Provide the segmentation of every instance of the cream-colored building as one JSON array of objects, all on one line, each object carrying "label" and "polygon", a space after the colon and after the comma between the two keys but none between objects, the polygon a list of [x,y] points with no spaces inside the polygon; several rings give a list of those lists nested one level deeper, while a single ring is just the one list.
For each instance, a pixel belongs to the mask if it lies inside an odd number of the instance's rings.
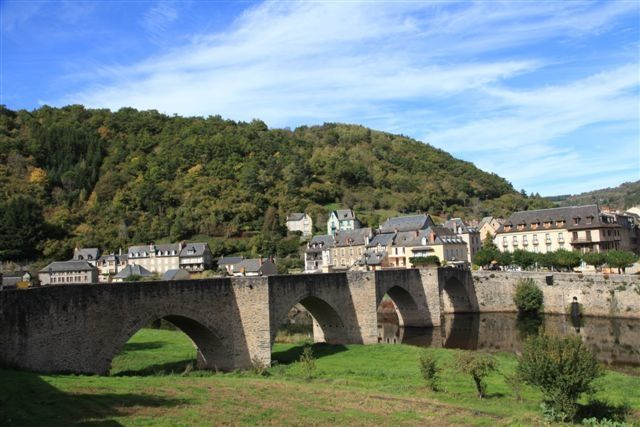
[{"label": "cream-colored building", "polygon": [[84,260],[79,260],[75,261],[63,261],[53,262],[38,272],[39,280],[42,286],[50,285],[69,284],[86,284],[98,282],[98,269]]},{"label": "cream-colored building", "polygon": [[354,266],[362,257],[366,250],[366,246],[369,242],[373,235],[371,228],[361,228],[354,230],[346,230],[337,232],[334,236],[334,245],[331,250],[331,269],[348,269]]},{"label": "cream-colored building", "polygon": [[553,252],[559,249],[574,250],[582,252],[604,252],[611,249],[621,249],[632,244],[622,243],[623,235],[622,227],[617,221],[614,215],[601,212],[597,205],[587,205],[518,212],[510,216],[497,232],[494,242],[501,251],[513,251],[517,249],[542,253]]},{"label": "cream-colored building", "polygon": [[483,218],[478,225],[477,228],[479,232],[481,243],[485,240],[488,235],[495,237],[497,231],[504,222],[504,219],[496,218],[492,216],[488,216]]},{"label": "cream-colored building", "polygon": [[312,235],[313,229],[313,223],[311,218],[308,214],[304,213],[292,213],[287,216],[286,223],[286,227],[290,232],[297,231],[301,232],[303,236],[307,237]]},{"label": "cream-colored building", "polygon": [[182,243],[176,243],[174,244],[162,244],[156,245],[154,244],[129,247],[127,256],[129,265],[139,265],[143,267],[147,270],[153,273],[163,274],[168,270],[180,268],[180,253],[184,246]]}]

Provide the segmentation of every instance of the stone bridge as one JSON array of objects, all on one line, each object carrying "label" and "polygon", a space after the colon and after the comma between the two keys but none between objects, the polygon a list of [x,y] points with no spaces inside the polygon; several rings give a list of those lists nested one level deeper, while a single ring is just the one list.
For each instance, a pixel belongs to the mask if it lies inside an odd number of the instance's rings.
[{"label": "stone bridge", "polygon": [[113,359],[136,332],[157,319],[167,319],[190,337],[196,348],[199,368],[226,370],[251,367],[254,362],[270,364],[272,346],[279,326],[286,321],[288,312],[297,304],[304,306],[314,318],[314,341],[344,344],[372,344],[378,342],[377,308],[386,294],[394,303],[402,326],[439,326],[441,313],[479,311],[470,271],[450,268],[427,268],[343,273],[275,276],[248,278],[220,278],[184,281],[51,286],[0,292],[0,364],[42,372],[63,372],[108,374]]}]

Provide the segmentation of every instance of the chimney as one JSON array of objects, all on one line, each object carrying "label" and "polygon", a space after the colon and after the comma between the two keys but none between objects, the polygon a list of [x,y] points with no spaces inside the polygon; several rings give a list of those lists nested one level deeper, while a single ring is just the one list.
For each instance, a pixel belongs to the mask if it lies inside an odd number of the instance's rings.
[{"label": "chimney", "polygon": [[259,264],[262,265],[263,265],[263,259],[262,255],[260,255],[259,260]]},{"label": "chimney", "polygon": [[186,242],[184,240],[180,242],[179,243],[179,248],[180,252],[186,245]]},{"label": "chimney", "polygon": [[415,237],[419,237],[419,230],[415,230]]},{"label": "chimney", "polygon": [[121,256],[122,254],[122,247],[119,247],[119,250],[118,255]]},{"label": "chimney", "polygon": [[434,243],[435,241],[435,233],[432,231],[430,231],[429,234],[429,241],[430,243]]}]

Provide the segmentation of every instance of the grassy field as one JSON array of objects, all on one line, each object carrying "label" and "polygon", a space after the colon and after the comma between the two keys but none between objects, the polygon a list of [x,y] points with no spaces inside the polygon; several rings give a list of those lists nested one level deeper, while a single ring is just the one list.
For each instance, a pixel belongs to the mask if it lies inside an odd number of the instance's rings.
[{"label": "grassy field", "polygon": [[[134,336],[114,361],[111,376],[44,375],[0,369],[0,426],[92,424],[97,425],[347,425],[547,425],[539,409],[540,393],[525,387],[518,401],[502,375],[514,372],[516,360],[512,354],[498,353],[499,371],[488,378],[488,398],[477,399],[471,378],[457,373],[455,366],[456,350],[424,349],[402,345],[343,346],[315,345],[316,367],[313,380],[306,380],[301,364],[297,362],[303,350],[303,346],[292,344],[276,344],[273,355],[275,365],[263,372],[218,373],[191,370],[196,352],[187,337],[178,331],[144,329]],[[623,373],[610,371],[599,382],[600,390],[596,396],[611,407],[625,403],[632,408],[628,420],[640,422],[640,369],[632,368]],[[417,360],[422,351],[433,353],[443,368],[441,391],[434,392],[427,389],[420,375]]]}]

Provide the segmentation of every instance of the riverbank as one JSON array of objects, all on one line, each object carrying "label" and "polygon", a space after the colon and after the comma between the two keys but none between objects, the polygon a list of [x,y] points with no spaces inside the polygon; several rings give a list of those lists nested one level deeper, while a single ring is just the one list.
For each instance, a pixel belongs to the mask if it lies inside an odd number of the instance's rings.
[{"label": "riverbank", "polygon": [[[223,374],[190,370],[196,353],[185,334],[175,331],[144,329],[130,340],[123,353],[114,360],[111,376],[44,375],[0,369],[0,425],[67,425],[73,423],[116,423],[124,425],[181,425],[222,424],[244,425],[265,424],[326,425],[546,425],[539,408],[541,394],[525,386],[519,401],[503,377],[514,372],[516,357],[507,353],[496,353],[499,371],[488,376],[488,399],[476,399],[472,380],[456,371],[454,361],[458,350],[425,349],[404,345],[337,346],[317,345],[313,347],[316,357],[316,368],[311,381],[306,381],[302,366],[297,362],[303,347],[293,344],[276,344],[273,354],[274,366],[267,369]],[[627,402],[632,409],[632,419],[640,423],[640,368],[628,369],[626,374],[610,371],[599,382],[601,389],[595,396],[613,408]],[[419,372],[418,358],[423,350],[433,354],[443,368],[440,392],[427,390]]]},{"label": "riverbank", "polygon": [[517,308],[513,302],[513,297],[518,281],[524,278],[531,278],[538,287],[543,291],[544,299],[544,313],[555,314],[567,314],[574,296],[582,306],[583,314],[588,316],[626,318],[640,319],[640,275],[583,274],[579,273],[480,271],[472,272],[474,289],[478,304],[479,312],[516,312]]}]

